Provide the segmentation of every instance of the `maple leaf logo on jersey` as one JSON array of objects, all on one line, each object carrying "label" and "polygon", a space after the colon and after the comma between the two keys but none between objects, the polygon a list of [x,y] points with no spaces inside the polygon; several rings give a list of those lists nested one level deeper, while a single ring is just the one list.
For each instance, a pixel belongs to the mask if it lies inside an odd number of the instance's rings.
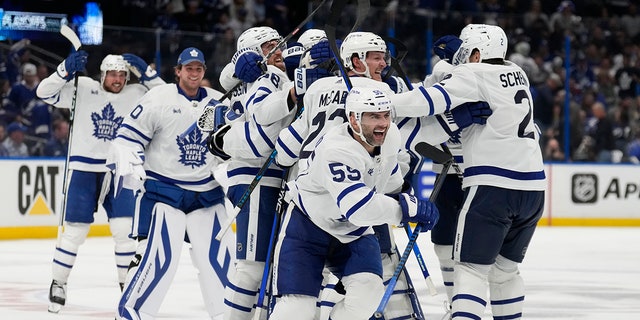
[{"label": "maple leaf logo on jersey", "polygon": [[203,138],[203,134],[198,128],[194,126],[194,129],[182,138],[179,134],[176,139],[181,155],[179,162],[186,166],[199,167],[205,164],[207,151],[206,144],[206,139]]},{"label": "maple leaf logo on jersey", "polygon": [[120,116],[116,117],[115,111],[112,105],[109,102],[103,109],[101,115],[95,112],[91,113],[91,118],[93,122],[94,126],[94,130],[93,135],[98,139],[109,140],[113,140],[116,136],[117,130],[123,122],[124,118]]}]

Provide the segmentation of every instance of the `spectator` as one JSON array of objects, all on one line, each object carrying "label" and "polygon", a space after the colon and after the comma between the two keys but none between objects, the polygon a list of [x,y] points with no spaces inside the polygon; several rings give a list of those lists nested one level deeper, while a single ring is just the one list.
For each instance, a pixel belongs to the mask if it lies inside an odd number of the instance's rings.
[{"label": "spectator", "polygon": [[634,163],[635,164],[640,164],[640,130],[636,132],[634,140],[628,145],[627,150],[628,155],[630,162]]},{"label": "spectator", "polygon": [[12,122],[7,128],[8,137],[3,143],[4,148],[7,150],[9,157],[28,157],[29,155],[28,148],[24,142],[27,129],[24,125],[18,122]]},{"label": "spectator", "polygon": [[553,137],[552,137],[547,140],[547,142],[544,151],[544,160],[547,161],[562,161],[565,159],[565,155],[560,148],[560,145],[557,139]]},{"label": "spectator", "polygon": [[53,122],[53,134],[49,141],[45,144],[43,155],[51,157],[64,157],[67,155],[68,147],[68,143],[69,131],[70,127],[69,122],[65,119],[58,119]]},{"label": "spectator", "polygon": [[0,157],[8,157],[8,150],[4,147],[3,143],[6,137],[6,126],[4,123],[0,123]]},{"label": "spectator", "polygon": [[543,131],[547,128],[552,125],[553,119],[553,114],[554,102],[556,94],[562,87],[561,79],[556,73],[552,73],[543,84],[540,85],[535,88],[534,105],[534,118],[537,124],[540,126]]},{"label": "spectator", "polygon": [[11,121],[20,121],[28,125],[29,130],[29,134],[42,138],[48,139],[50,135],[50,127],[51,119],[49,105],[40,100],[36,95],[36,89],[40,82],[40,80],[37,75],[37,67],[30,63],[25,63],[22,67],[22,80],[13,86],[8,97],[14,107],[17,114]]},{"label": "spectator", "polygon": [[615,146],[612,121],[607,117],[607,113],[602,102],[594,102],[591,109],[593,116],[588,122],[587,132],[594,142],[593,147],[593,154],[595,158],[591,160],[598,162],[611,162],[612,160],[611,156]]}]

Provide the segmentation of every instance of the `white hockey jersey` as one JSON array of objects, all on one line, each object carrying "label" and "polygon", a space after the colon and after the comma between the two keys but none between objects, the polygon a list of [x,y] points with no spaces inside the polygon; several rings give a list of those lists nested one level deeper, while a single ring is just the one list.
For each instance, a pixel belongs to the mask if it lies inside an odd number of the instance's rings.
[{"label": "white hockey jersey", "polygon": [[485,125],[473,125],[461,131],[461,138],[464,162],[463,188],[475,185],[489,185],[511,189],[526,190],[545,190],[546,186],[544,167],[539,142],[539,133],[533,121],[533,103],[529,89],[529,81],[523,70],[507,60],[504,65],[493,65],[485,63],[467,63],[453,68],[451,76],[447,76],[440,83],[428,88],[422,87],[408,93],[392,96],[397,112],[404,115],[422,116],[440,113],[463,103],[473,101],[487,101],[493,112]]},{"label": "white hockey jersey", "polygon": [[[224,150],[231,158],[228,164],[228,177],[231,185],[244,184],[249,184],[253,179],[275,148],[275,141],[280,131],[291,123],[295,116],[295,109],[289,110],[287,102],[293,84],[285,73],[276,67],[269,65],[267,72],[250,85],[244,97],[245,103],[244,122],[234,122],[224,137]],[[283,170],[274,163],[262,178],[261,183],[266,186],[280,187]]]},{"label": "white hockey jersey", "polygon": [[[115,139],[117,131],[124,119],[134,107],[137,100],[147,92],[148,88],[141,84],[127,84],[120,93],[112,93],[104,90],[100,82],[81,75],[78,80],[77,96],[73,124],[73,135],[69,152],[69,169],[96,172],[107,172],[106,161],[110,143]],[[71,108],[74,88],[74,81],[66,81],[55,72],[40,82],[36,94],[45,102],[59,108]],[[145,83],[149,88],[166,83],[158,77]]]},{"label": "white hockey jersey", "polygon": [[219,99],[222,94],[215,90],[208,88],[200,88],[197,98],[191,99],[181,90],[177,84],[167,84],[152,89],[139,100],[138,104],[124,120],[115,142],[131,148],[136,148],[144,151],[145,156],[144,167],[148,178],[179,186],[184,189],[199,192],[207,191],[219,186],[212,174],[219,160],[209,153],[206,144],[207,135],[197,127],[196,122],[211,98]]},{"label": "white hockey jersey", "polygon": [[397,158],[401,142],[400,134],[394,123],[390,125],[384,144],[379,148],[381,153],[371,156],[364,147],[351,136],[347,122],[331,129],[323,136],[314,152],[307,159],[300,162],[300,172],[295,180],[288,182],[289,191],[288,196],[319,227],[344,243],[348,243],[364,235],[373,233],[371,226],[385,224],[400,224],[402,213],[398,201],[384,194],[399,192],[403,183],[403,178],[399,170]]}]

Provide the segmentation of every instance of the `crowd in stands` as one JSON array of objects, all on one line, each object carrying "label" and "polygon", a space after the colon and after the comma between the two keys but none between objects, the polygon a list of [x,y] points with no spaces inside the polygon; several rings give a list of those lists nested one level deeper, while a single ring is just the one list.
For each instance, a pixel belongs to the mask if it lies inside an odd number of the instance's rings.
[{"label": "crowd in stands", "polygon": [[[446,34],[457,34],[468,23],[500,24],[510,39],[508,59],[520,65],[528,74],[534,99],[534,119],[542,131],[541,147],[547,161],[640,162],[640,16],[637,2],[632,0],[603,1],[597,0],[572,1],[510,0],[451,0],[445,1],[411,0],[382,1],[372,0],[370,14],[362,29],[385,35],[390,24],[395,27],[395,36],[406,44],[410,51],[403,63],[411,78],[417,81],[424,77],[427,69],[425,36],[426,30],[432,30],[434,39]],[[209,54],[207,76],[218,89],[217,79],[220,71],[234,53],[236,39],[243,30],[255,25],[270,25],[283,34],[288,34],[321,1],[264,0],[123,0],[117,8],[102,3],[106,25],[115,22],[114,16],[131,28],[158,28],[166,32],[161,50],[164,56],[175,56],[175,52],[195,42]],[[68,114],[38,102],[35,98],[35,85],[52,71],[29,60],[29,49],[16,41],[9,52],[4,52],[6,71],[0,82],[2,90],[2,105],[0,111],[0,154],[20,155],[19,141],[28,146],[29,155],[62,155],[60,148],[44,148],[67,139],[55,134],[54,124],[68,118]],[[150,61],[154,58],[155,46],[154,37],[147,36],[133,41],[125,37],[117,40],[120,44],[109,44],[110,38],[105,36],[105,45],[93,62],[98,63],[106,53],[133,52]],[[159,66],[161,76],[169,82],[174,78],[171,67]],[[320,12],[312,21],[321,27],[327,17]],[[569,63],[565,63],[566,55],[565,39],[570,39]],[[565,116],[570,118],[569,130],[565,130]],[[569,115],[564,114],[568,102]],[[116,49],[124,43],[126,48]]]}]

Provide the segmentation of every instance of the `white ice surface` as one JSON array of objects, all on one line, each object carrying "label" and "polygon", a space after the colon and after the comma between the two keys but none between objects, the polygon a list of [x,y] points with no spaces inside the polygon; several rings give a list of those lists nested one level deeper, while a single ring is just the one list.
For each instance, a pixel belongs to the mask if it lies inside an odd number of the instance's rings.
[{"label": "white ice surface", "polygon": [[[521,269],[527,291],[524,314],[524,319],[578,319],[582,320],[629,319],[640,319],[640,228],[589,228],[539,227],[535,235]],[[120,292],[117,283],[114,262],[112,241],[109,237],[89,238],[81,248],[74,268],[69,279],[67,303],[59,314],[47,313],[48,289],[51,279],[51,264],[55,243],[54,239],[36,240],[0,241],[0,319],[23,320],[57,319],[62,320],[74,320],[113,319]],[[180,266],[172,287],[161,308],[158,319],[207,319],[194,269],[188,256],[187,250],[183,250]],[[434,282],[438,290],[438,296],[429,296],[421,273],[414,257],[409,258],[408,267],[419,294],[427,319],[440,319],[444,313],[442,305],[445,297],[438,266],[428,234],[422,234],[418,240]],[[406,242],[406,236],[399,229],[396,235],[401,252]],[[484,319],[491,319],[488,309]]]}]

